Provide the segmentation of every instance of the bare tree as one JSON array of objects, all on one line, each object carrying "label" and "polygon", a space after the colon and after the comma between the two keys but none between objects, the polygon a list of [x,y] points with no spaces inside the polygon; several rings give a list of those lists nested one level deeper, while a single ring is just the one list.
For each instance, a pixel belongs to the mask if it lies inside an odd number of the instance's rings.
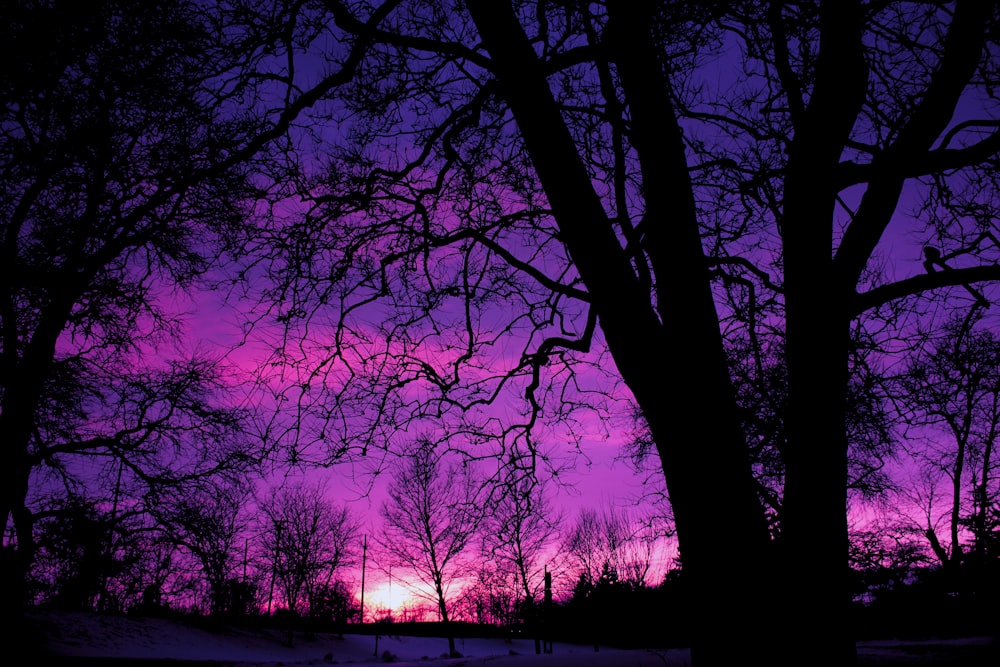
[{"label": "bare tree", "polygon": [[[381,509],[385,532],[377,539],[388,565],[409,571],[420,585],[414,588],[414,593],[435,603],[440,621],[447,626],[450,620],[451,590],[458,580],[471,573],[466,559],[481,519],[482,510],[476,503],[476,482],[468,465],[451,463],[426,440],[418,440],[398,460],[392,470],[386,499]],[[449,633],[449,655],[456,655],[454,636]]]},{"label": "bare tree", "polygon": [[301,483],[277,488],[261,505],[261,538],[259,542],[259,558],[272,572],[280,594],[288,610],[294,613],[306,612],[310,614],[322,610],[324,603],[323,597],[331,591],[341,568],[352,563],[357,547],[358,525],[346,506],[338,506],[329,499],[324,485]]},{"label": "bare tree", "polygon": [[907,454],[921,467],[921,475],[912,480],[911,486],[914,503],[923,513],[923,531],[933,552],[955,581],[967,552],[974,553],[976,561],[982,561],[991,532],[990,520],[1000,498],[1000,484],[995,451],[1000,433],[1000,342],[995,334],[982,324],[981,315],[973,311],[967,316],[953,319],[938,338],[909,362],[904,372],[895,378],[899,388],[899,402],[913,437],[906,445]]},{"label": "bare tree", "polygon": [[67,498],[52,496],[38,502],[35,512],[38,551],[29,571],[33,601],[58,607],[120,613],[142,608],[145,603],[154,602],[158,607],[163,601],[162,597],[147,595],[148,591],[162,591],[162,579],[170,575],[167,571],[174,545],[162,540],[162,533],[141,503],[124,502],[119,507],[100,496],[90,499],[72,495]]},{"label": "bare tree", "polygon": [[536,653],[541,653],[541,640],[538,636],[540,611],[545,572],[557,557],[556,543],[563,514],[554,507],[542,481],[532,476],[524,476],[494,485],[489,511],[485,514],[481,530],[483,562],[493,564],[489,570],[481,570],[475,592],[492,600],[490,607],[495,618],[503,618],[505,626],[512,623],[512,614],[508,613],[504,593],[506,584],[513,584],[513,590],[506,589],[507,596],[514,600],[513,613],[534,632]]},{"label": "bare tree", "polygon": [[524,621],[523,599],[518,574],[514,571],[509,562],[495,562],[483,559],[481,566],[475,576],[475,580],[464,587],[453,605],[452,619],[475,623],[492,625],[505,628],[513,628],[519,620]]},{"label": "bare tree", "polygon": [[234,611],[231,606],[232,585],[236,580],[250,518],[246,501],[250,494],[247,485],[231,480],[210,480],[198,487],[167,487],[150,499],[155,503],[150,509],[174,544],[189,552],[199,564],[208,589],[206,605],[212,614],[218,615]]},{"label": "bare tree", "polygon": [[484,515],[482,526],[482,547],[485,557],[504,564],[515,574],[521,598],[528,606],[539,600],[544,583],[543,576],[547,559],[552,559],[562,520],[562,514],[546,493],[546,487],[538,480],[528,477],[495,488],[489,511]]},{"label": "bare tree", "polygon": [[648,585],[648,576],[654,563],[658,538],[649,525],[639,520],[627,510],[610,504],[599,510],[588,508],[581,510],[575,522],[564,537],[563,549],[575,563],[584,581],[592,586],[605,574],[612,574],[615,580],[639,589]]},{"label": "bare tree", "polygon": [[891,594],[908,583],[913,577],[918,568],[924,567],[932,560],[924,540],[894,520],[875,522],[863,530],[853,530],[851,536],[850,565],[857,579],[855,594],[864,604],[869,604],[886,594]]},{"label": "bare tree", "polygon": [[47,508],[38,517],[39,553],[32,569],[36,599],[59,608],[96,610],[105,587],[105,579],[115,566],[111,546],[113,521],[91,504],[77,498],[71,498],[57,506]]}]

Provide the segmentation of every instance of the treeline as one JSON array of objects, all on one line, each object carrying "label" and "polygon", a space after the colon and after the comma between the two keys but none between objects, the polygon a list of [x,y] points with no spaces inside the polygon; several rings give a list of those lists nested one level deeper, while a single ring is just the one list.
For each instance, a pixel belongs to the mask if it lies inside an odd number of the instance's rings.
[{"label": "treeline", "polygon": [[280,611],[328,620],[346,620],[355,609],[354,594],[338,576],[350,562],[359,536],[357,526],[347,509],[331,502],[319,486],[300,485],[282,487],[257,502],[248,487],[229,482],[225,485],[204,484],[197,490],[186,489],[184,494],[161,493],[154,508],[122,499],[119,507],[76,497],[53,507],[37,523],[37,552],[28,583],[32,604],[62,609],[84,609],[120,613],[159,613],[171,611],[224,618],[242,618]]},{"label": "treeline", "polygon": [[[29,605],[120,613],[174,612],[225,618],[289,615],[324,622],[359,622],[362,618],[361,576],[367,571],[369,600],[363,616],[368,621],[457,620],[506,628],[533,621],[546,598],[561,602],[585,581],[601,586],[609,574],[643,588],[670,557],[672,534],[668,516],[617,507],[581,510],[571,521],[553,502],[551,485],[533,477],[502,481],[477,475],[458,455],[438,450],[424,439],[416,443],[388,469],[391,480],[375,521],[364,525],[349,504],[337,503],[326,483],[289,482],[269,488],[262,479],[257,487],[230,475],[207,476],[195,484],[162,487],[138,497],[119,487],[110,495],[53,495],[35,520],[35,555],[26,580]],[[399,611],[382,607],[370,597],[373,589],[387,580],[411,594],[413,602]]]},{"label": "treeline", "polygon": [[[78,497],[54,506],[37,522],[37,555],[28,580],[33,604],[43,608],[151,615],[176,615],[237,624],[278,627],[302,632],[351,630],[368,633],[522,637],[624,647],[686,645],[690,637],[690,606],[704,603],[689,586],[666,517],[611,506],[583,509],[570,518],[554,508],[545,485],[497,486],[494,482],[456,473],[454,457],[438,454],[425,442],[397,461],[379,525],[362,526],[348,505],[335,504],[322,484],[287,484],[257,498],[249,487],[225,478],[204,481],[198,491],[179,494],[162,490],[154,507],[123,496],[108,504]],[[981,543],[968,531],[958,565],[938,560],[931,542],[899,522],[852,534],[850,571],[854,589],[853,620],[858,638],[990,635],[994,630],[1000,563],[995,532]],[[372,583],[389,573],[397,586],[414,593],[411,603],[393,610],[371,602]],[[359,567],[367,566],[369,599],[363,611]]]}]

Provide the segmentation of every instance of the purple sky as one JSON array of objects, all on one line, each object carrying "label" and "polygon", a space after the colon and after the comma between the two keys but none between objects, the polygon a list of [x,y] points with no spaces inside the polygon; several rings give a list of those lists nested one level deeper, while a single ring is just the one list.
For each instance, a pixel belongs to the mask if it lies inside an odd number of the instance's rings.
[{"label": "purple sky", "polygon": [[[558,484],[550,484],[554,505],[564,514],[563,525],[568,529],[582,509],[599,510],[611,506],[644,512],[656,511],[651,498],[663,490],[662,474],[654,468],[659,465],[655,458],[646,462],[647,470],[638,472],[626,458],[621,444],[627,433],[607,426],[593,415],[590,427],[584,425],[579,450],[571,443],[549,445],[555,459],[562,468]],[[276,334],[267,330],[266,318],[259,323],[246,341],[242,334],[254,306],[220,292],[205,292],[190,298],[177,298],[174,305],[186,314],[187,338],[190,349],[218,354],[229,348],[228,362],[250,374],[256,369],[261,358],[272,351],[266,341]],[[272,484],[300,480],[323,483],[334,502],[346,503],[360,522],[364,533],[371,535],[378,531],[381,523],[379,508],[385,497],[386,474],[373,483],[369,474],[370,461],[361,459],[354,462],[347,461],[328,467],[304,466],[281,471],[272,478]],[[390,589],[392,601],[397,604],[408,599],[400,580],[406,574],[396,571],[391,585],[385,572],[370,560],[366,576],[368,605],[388,600]],[[665,541],[658,550],[651,583],[657,581],[676,555],[676,545]],[[352,567],[344,575],[360,586],[360,567]],[[567,572],[557,579],[556,585],[572,586],[572,575]]]},{"label": "purple sky", "polygon": [[[560,477],[563,484],[554,498],[570,522],[581,507],[599,508],[607,504],[635,507],[644,493],[642,481],[646,475],[638,474],[619,458],[622,454],[621,443],[627,436],[620,423],[609,426],[599,421],[596,413],[591,413],[581,426],[580,452],[575,452],[571,444],[559,444],[563,440],[558,432],[546,443],[556,457],[572,457],[571,470]],[[249,305],[238,300],[226,303],[219,294],[198,297],[191,307],[188,342],[196,349],[215,350],[230,348],[241,341],[245,323],[248,319]],[[311,477],[323,477],[337,500],[350,503],[369,530],[377,530],[379,506],[384,496],[384,489],[380,483],[373,486],[371,497],[359,498],[366,486],[366,479],[360,467],[352,469],[345,464],[305,473]],[[881,243],[881,256],[885,258],[886,277],[890,279],[922,274],[921,240],[906,235],[911,212],[904,205],[897,213],[897,220]],[[268,341],[271,334],[264,319],[244,346],[233,351],[228,358],[237,367],[256,368],[260,360],[271,351]],[[731,84],[730,75],[736,76],[739,69],[723,60],[717,62],[715,86],[721,91]],[[852,195],[860,196],[860,191],[843,193],[846,206],[853,206]],[[308,80],[312,76],[307,68],[301,68],[298,74]],[[974,116],[978,103],[970,102],[968,116]],[[493,409],[502,410],[506,408],[502,403]],[[735,58],[738,51],[728,52]]]}]

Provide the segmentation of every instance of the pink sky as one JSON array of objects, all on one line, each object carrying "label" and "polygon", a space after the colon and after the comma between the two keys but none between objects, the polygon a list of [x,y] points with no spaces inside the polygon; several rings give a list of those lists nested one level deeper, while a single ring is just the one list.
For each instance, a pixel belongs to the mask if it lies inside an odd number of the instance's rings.
[{"label": "pink sky", "polygon": [[[555,431],[547,443],[554,455],[572,460],[571,469],[561,476],[562,485],[556,496],[557,505],[563,508],[570,523],[581,508],[599,508],[609,504],[627,507],[639,506],[645,489],[642,484],[645,475],[638,474],[618,458],[622,453],[620,442],[628,435],[621,429],[625,421],[609,426],[601,421],[595,412],[580,427],[584,434],[580,441],[580,452],[575,452],[572,444],[559,444],[570,439]],[[198,301],[190,303],[189,340],[194,349],[215,350],[233,348],[242,341],[247,317],[247,304],[226,302],[225,295],[217,293],[198,297]],[[354,468],[344,464],[307,472],[308,477],[324,477],[336,500],[349,503],[368,530],[378,531],[378,509],[384,496],[381,484],[375,485],[370,496],[366,495],[368,480],[361,465]],[[910,211],[901,209],[880,247],[885,258],[888,278],[900,278],[923,273],[920,240],[905,236]],[[268,340],[275,340],[264,327],[259,327],[245,345],[234,350],[228,357],[237,367],[256,368],[259,361],[274,349]],[[717,85],[723,88],[727,85],[726,75],[735,73],[735,69],[719,65]],[[845,192],[844,201],[851,206],[851,192]],[[501,403],[493,408],[502,413],[507,407]],[[382,585],[375,572],[372,586]]]},{"label": "pink sky", "polygon": [[[628,435],[622,430],[627,424],[627,419],[610,426],[591,412],[591,422],[576,426],[582,433],[579,449],[568,438],[560,446],[557,438],[546,443],[557,465],[562,468],[557,484],[551,485],[554,505],[564,513],[564,526],[569,527],[582,508],[599,509],[609,506],[652,511],[652,505],[649,496],[663,491],[662,475],[657,470],[637,472],[624,457],[621,441]],[[226,361],[240,367],[255,369],[262,357],[273,352],[267,341],[273,335],[259,324],[245,345],[243,335],[247,319],[246,306],[228,301],[223,293],[198,294],[196,299],[177,299],[178,308],[187,313],[188,338],[191,349],[218,353],[232,347]],[[363,532],[373,535],[378,531],[381,520],[379,513],[387,480],[384,474],[373,484],[369,471],[382,454],[375,451],[370,458],[323,467],[299,467],[281,473],[274,481],[303,479],[323,483],[335,502],[346,503],[362,525]],[[367,570],[366,593],[368,604],[388,597],[388,577],[373,561]],[[676,555],[676,547],[665,544],[659,553],[651,582],[657,581]],[[405,599],[400,580],[405,574],[397,571],[392,598],[395,604]],[[345,575],[360,587],[360,567],[354,567]],[[495,408],[499,413],[505,409],[502,404]],[[570,576],[565,583],[569,587],[573,583]]]}]

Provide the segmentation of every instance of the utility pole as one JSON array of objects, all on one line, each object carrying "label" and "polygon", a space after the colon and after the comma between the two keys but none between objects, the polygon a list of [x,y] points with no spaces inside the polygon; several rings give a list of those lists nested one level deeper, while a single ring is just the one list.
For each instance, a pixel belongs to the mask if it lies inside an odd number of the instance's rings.
[{"label": "utility pole", "polygon": [[272,568],[267,607],[268,615],[272,616],[272,603],[275,579],[277,573],[278,561],[280,557],[280,545],[283,520],[274,520],[276,537],[275,540],[275,551],[274,560],[272,564]]},{"label": "utility pole", "polygon": [[553,648],[551,637],[550,618],[553,600],[552,593],[552,575],[548,570],[547,564],[544,570],[544,598],[542,614],[542,631],[544,642],[544,654],[552,654]]},{"label": "utility pole", "polygon": [[364,535],[363,540],[363,552],[361,580],[360,612],[359,622],[363,625],[364,621],[364,607],[365,585],[366,562],[367,548],[367,535]]}]

